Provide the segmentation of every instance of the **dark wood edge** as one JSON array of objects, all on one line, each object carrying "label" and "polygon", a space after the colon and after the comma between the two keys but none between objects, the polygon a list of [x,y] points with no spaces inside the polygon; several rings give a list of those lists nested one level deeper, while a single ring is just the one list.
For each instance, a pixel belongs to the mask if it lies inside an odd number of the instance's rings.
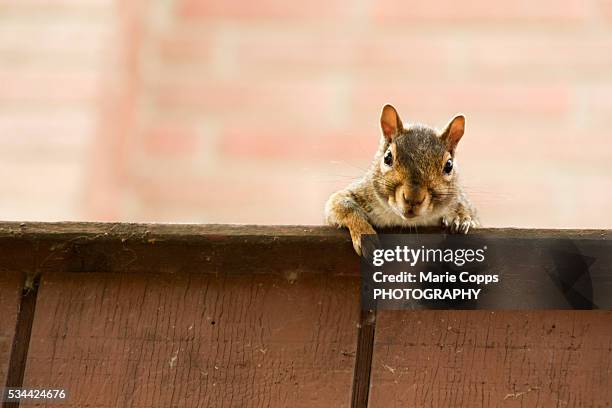
[{"label": "dark wood edge", "polygon": [[357,339],[357,347],[351,396],[351,408],[363,408],[368,406],[369,393],[371,378],[372,363],[374,348],[376,317],[376,310],[361,310],[360,318],[360,322]]},{"label": "dark wood edge", "polygon": [[[32,277],[24,276],[24,280],[13,342],[10,357],[5,388],[22,388],[29,348],[31,334],[35,313],[39,282],[39,277],[32,279]],[[4,401],[2,408],[15,408],[20,406],[19,402],[8,402]]]},{"label": "dark wood edge", "polygon": [[[0,222],[0,270],[11,270],[33,275],[51,272],[160,273],[176,273],[185,272],[237,274],[254,273],[320,273],[359,276],[359,258],[354,252],[349,234],[346,230],[325,226],[291,226],[157,224],[70,222],[57,223],[23,222]],[[517,229],[478,229],[469,234],[493,239],[532,238],[550,238],[600,240],[612,240],[612,230],[539,230]],[[423,228],[416,231],[386,229],[382,233],[442,233],[440,228]]]},{"label": "dark wood edge", "polygon": [[[163,224],[83,222],[0,222],[0,238],[41,239],[81,239],[112,240],[116,239],[148,241],[152,239],[186,241],[215,240],[221,238],[237,238],[256,237],[262,240],[283,238],[316,239],[325,239],[329,241],[344,242],[350,240],[346,230],[323,225],[253,225],[231,224]],[[612,230],[598,229],[535,229],[513,228],[481,228],[472,230],[469,234],[513,238],[511,237],[532,238],[562,236],[576,238],[584,237],[602,239],[612,239]],[[424,233],[441,232],[440,228],[426,227],[415,229],[383,229],[380,233]]]}]

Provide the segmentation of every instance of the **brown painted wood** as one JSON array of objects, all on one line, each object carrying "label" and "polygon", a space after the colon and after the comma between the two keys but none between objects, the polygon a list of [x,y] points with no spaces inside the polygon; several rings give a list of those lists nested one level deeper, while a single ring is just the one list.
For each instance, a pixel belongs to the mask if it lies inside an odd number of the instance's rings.
[{"label": "brown painted wood", "polygon": [[[23,289],[20,294],[20,302],[18,308],[18,312],[14,334],[14,338],[6,380],[6,388],[21,388],[23,384],[24,373],[27,362],[32,324],[33,324],[37,298],[38,278],[29,279],[27,278],[23,280]],[[20,402],[14,401],[5,401],[3,408],[17,408]]]},{"label": "brown painted wood", "polygon": [[[75,223],[34,223],[30,224],[0,223],[0,268],[46,272],[64,272],[173,273],[196,270],[202,273],[269,273],[282,274],[291,269],[303,272],[359,275],[358,258],[355,254],[347,232],[327,227],[194,225]],[[337,265],[348,265],[341,269]],[[243,265],[250,265],[246,271]]]},{"label": "brown painted wood", "polygon": [[366,407],[368,403],[370,381],[374,339],[375,333],[376,310],[362,310],[361,313],[358,336],[356,362],[355,366],[351,404],[351,408],[359,408]]},{"label": "brown painted wood", "polygon": [[359,286],[356,277],[307,274],[292,270],[283,275],[248,274],[248,264],[244,273],[236,275],[191,273],[172,274],[48,273],[43,275],[39,291],[24,386],[65,388],[70,396],[68,406],[123,407],[213,406],[218,407],[346,407],[350,402],[359,315]]},{"label": "brown painted wood", "polygon": [[11,353],[14,345],[14,338],[19,310],[23,283],[23,275],[20,273],[5,271],[0,271],[0,373],[0,389],[6,385],[9,374],[9,370]]},{"label": "brown painted wood", "polygon": [[[47,272],[63,272],[174,273],[197,270],[202,273],[269,273],[282,274],[289,269],[297,269],[304,272],[358,275],[359,271],[358,262],[347,231],[323,226],[271,226],[96,223],[20,223],[0,222],[0,267],[9,270]],[[523,238],[560,237],[574,239],[612,239],[612,232],[605,230],[536,230],[514,229],[481,229],[473,232],[475,236],[482,235],[490,239],[519,237]],[[420,233],[439,229],[421,229]],[[247,272],[243,267],[246,263],[251,267]]]},{"label": "brown painted wood", "polygon": [[[69,406],[113,407],[118,406],[348,406],[364,406],[368,399],[373,407],[403,406],[604,406],[612,400],[612,313],[600,311],[491,312],[483,311],[379,311],[376,322],[359,333],[359,265],[346,231],[326,227],[64,223],[0,223],[0,271],[15,271],[15,276],[33,272],[41,277],[24,380],[24,386],[66,388],[70,396]],[[545,238],[567,238],[587,246],[612,239],[611,231],[483,229],[473,232],[499,244],[513,238]],[[6,281],[7,272],[0,272],[0,307],[17,305],[4,294],[16,293]],[[0,323],[0,339],[16,327],[9,314]],[[593,265],[593,273],[605,270],[606,258]]]},{"label": "brown painted wood", "polygon": [[528,312],[454,311],[378,311],[370,395],[370,407],[597,407],[609,406],[612,400],[612,311],[532,311]]}]

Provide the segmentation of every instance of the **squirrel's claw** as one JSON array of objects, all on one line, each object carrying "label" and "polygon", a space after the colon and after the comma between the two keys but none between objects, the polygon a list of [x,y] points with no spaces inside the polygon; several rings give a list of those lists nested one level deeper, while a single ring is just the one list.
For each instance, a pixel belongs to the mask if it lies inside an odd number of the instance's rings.
[{"label": "squirrel's claw", "polygon": [[455,234],[456,233],[460,233],[467,234],[470,229],[476,226],[476,222],[472,218],[468,216],[463,217],[461,216],[457,216],[450,221],[444,217],[442,219],[442,227],[449,229],[451,233]]},{"label": "squirrel's claw", "polygon": [[448,228],[449,224],[447,219],[444,217],[442,217],[441,221],[443,229],[444,228]]},{"label": "squirrel's claw", "polygon": [[470,220],[466,220],[462,222],[460,226],[460,231],[464,233],[465,234],[467,234],[469,230],[472,225],[472,221]]}]

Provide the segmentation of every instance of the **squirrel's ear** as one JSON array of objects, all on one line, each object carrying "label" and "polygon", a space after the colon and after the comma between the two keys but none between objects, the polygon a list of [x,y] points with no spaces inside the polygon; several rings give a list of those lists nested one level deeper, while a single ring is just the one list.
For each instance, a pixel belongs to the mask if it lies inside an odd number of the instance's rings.
[{"label": "squirrel's ear", "polygon": [[397,112],[395,108],[392,105],[388,104],[383,107],[380,120],[381,127],[383,134],[388,141],[392,140],[399,130],[403,129],[403,125]]},{"label": "squirrel's ear", "polygon": [[448,124],[445,129],[442,133],[441,139],[448,144],[449,150],[453,151],[462,137],[464,133],[465,127],[465,117],[462,115],[456,115]]}]

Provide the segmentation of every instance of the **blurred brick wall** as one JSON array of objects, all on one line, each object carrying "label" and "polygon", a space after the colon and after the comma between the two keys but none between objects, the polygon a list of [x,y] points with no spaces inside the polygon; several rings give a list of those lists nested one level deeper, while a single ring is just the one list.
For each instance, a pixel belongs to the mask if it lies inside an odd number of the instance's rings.
[{"label": "blurred brick wall", "polygon": [[604,0],[417,2],[393,0],[326,1],[128,0],[0,0],[0,117],[1,219],[82,219],[191,222],[320,223],[323,204],[330,193],[359,176],[368,165],[379,138],[378,115],[384,102],[395,103],[405,122],[420,121],[441,127],[459,110],[467,115],[467,133],[460,145],[459,158],[465,182],[487,225],[541,227],[612,227],[612,156],[609,127],[612,111],[612,2]]},{"label": "blurred brick wall", "polygon": [[0,1],[0,219],[39,219],[43,220],[84,218],[85,214],[83,206],[84,188],[89,182],[91,147],[95,137],[98,119],[99,89],[102,71],[112,69],[107,57],[113,41],[113,5],[111,1],[28,0]]}]

